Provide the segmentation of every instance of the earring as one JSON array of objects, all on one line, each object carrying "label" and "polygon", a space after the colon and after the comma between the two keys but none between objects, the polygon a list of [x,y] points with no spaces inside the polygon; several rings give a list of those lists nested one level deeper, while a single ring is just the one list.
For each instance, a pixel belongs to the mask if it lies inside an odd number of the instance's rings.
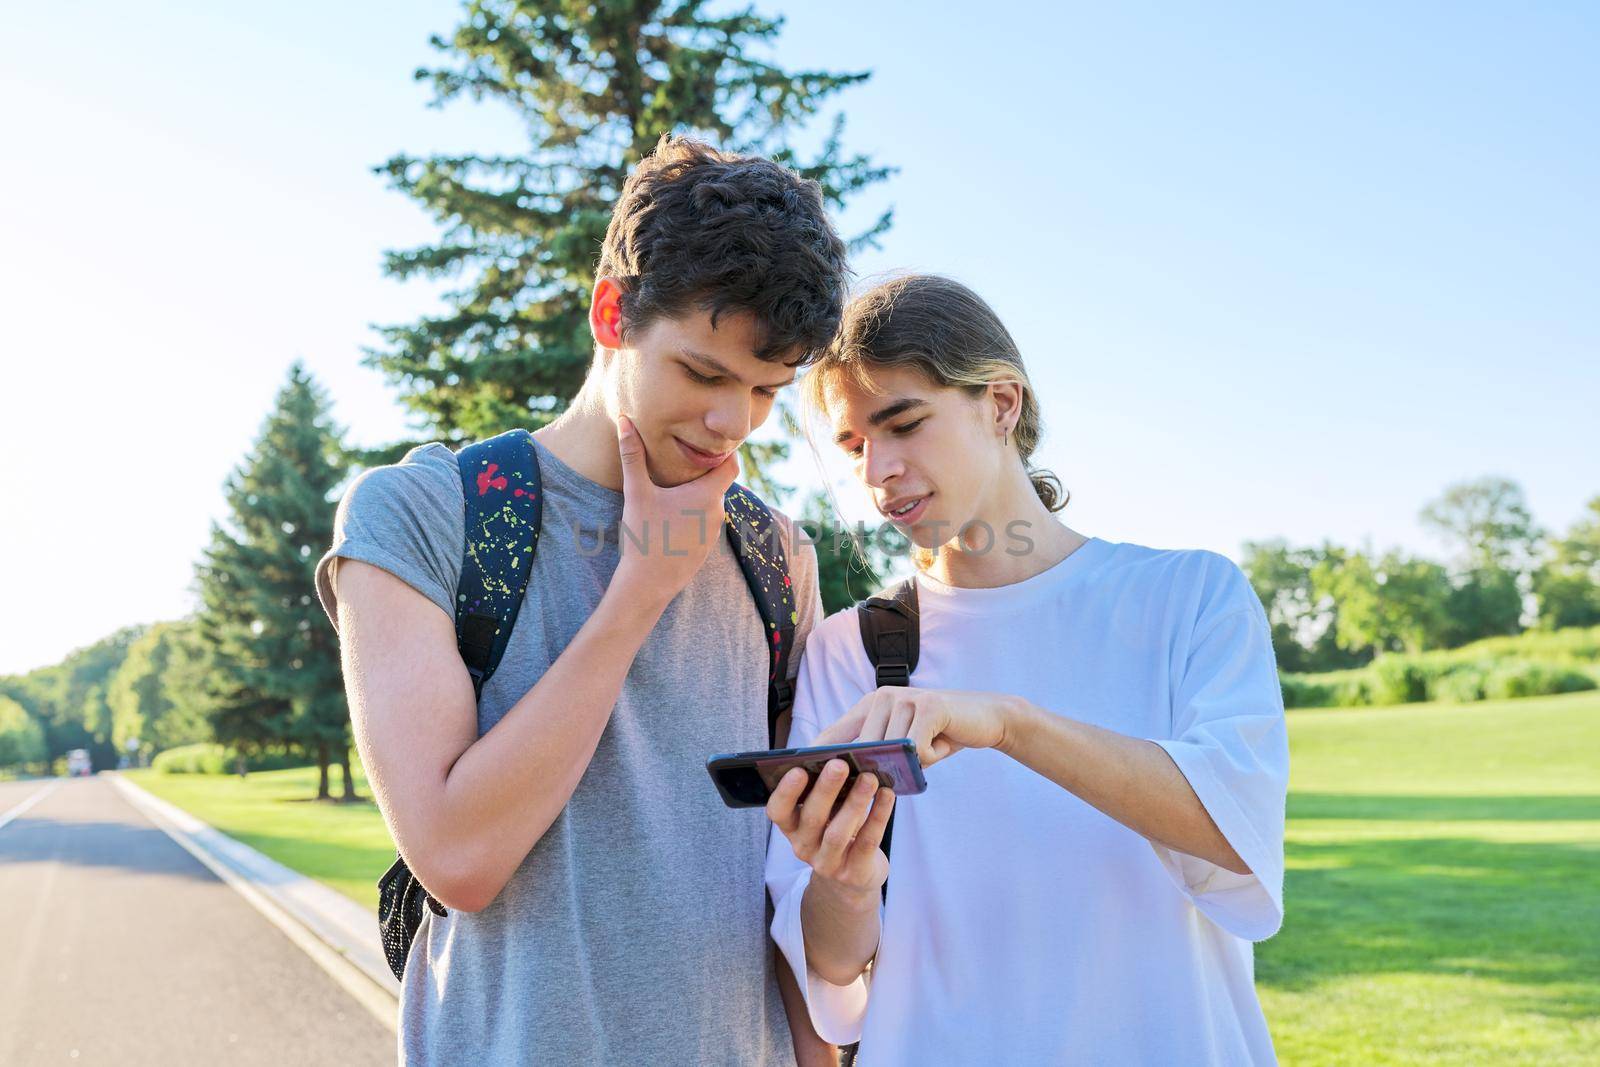
[{"label": "earring", "polygon": [[1003,429],[1003,437],[1002,441],[1003,447],[1009,447],[1009,429]]}]

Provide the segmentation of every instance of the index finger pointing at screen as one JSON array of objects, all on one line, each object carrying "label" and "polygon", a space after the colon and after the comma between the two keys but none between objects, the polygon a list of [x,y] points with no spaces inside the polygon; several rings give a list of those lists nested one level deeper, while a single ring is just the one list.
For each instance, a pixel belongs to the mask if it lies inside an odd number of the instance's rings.
[{"label": "index finger pointing at screen", "polygon": [[854,710],[822,731],[810,744],[816,746],[849,743],[858,739],[861,727],[865,714],[864,710]]}]

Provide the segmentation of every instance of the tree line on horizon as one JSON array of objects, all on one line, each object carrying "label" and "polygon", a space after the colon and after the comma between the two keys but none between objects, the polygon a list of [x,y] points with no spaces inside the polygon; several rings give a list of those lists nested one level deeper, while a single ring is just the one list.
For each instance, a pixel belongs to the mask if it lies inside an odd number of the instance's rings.
[{"label": "tree line on horizon", "polygon": [[1600,625],[1600,494],[1589,501],[1582,516],[1560,535],[1542,529],[1533,518],[1521,486],[1511,479],[1491,476],[1453,484],[1420,511],[1419,521],[1449,547],[1445,558],[1438,560],[1392,548],[1385,551],[1336,545],[1294,546],[1281,539],[1245,542],[1240,563],[1266,609],[1280,669],[1287,673],[1317,673],[1365,666],[1384,652],[1418,653],[1457,648],[1485,638],[1514,635],[1528,629],[1552,630]]}]

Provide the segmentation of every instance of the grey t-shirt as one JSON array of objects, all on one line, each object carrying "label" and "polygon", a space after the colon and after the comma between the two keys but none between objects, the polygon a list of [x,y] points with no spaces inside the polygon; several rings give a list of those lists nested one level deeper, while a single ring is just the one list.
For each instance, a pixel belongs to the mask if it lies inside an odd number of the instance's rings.
[{"label": "grey t-shirt", "polygon": [[[725,808],[703,767],[711,754],[765,748],[768,657],[764,625],[726,537],[719,537],[699,573],[671,603],[636,656],[592,760],[565,808],[492,903],[478,913],[425,914],[402,985],[399,1044],[402,1061],[414,1063],[788,1066],[795,1062],[787,1020],[776,983],[762,870],[769,827],[762,811]],[[545,495],[542,532],[526,600],[498,670],[485,687],[477,714],[480,737],[505,715],[566,647],[597,606],[617,565],[623,495],[579,475],[535,439]],[[400,463],[367,471],[351,486],[338,508],[333,546],[317,567],[317,591],[330,617],[337,617],[328,571],[335,556],[362,560],[395,574],[452,616],[464,544],[463,492],[454,453],[440,444],[413,449]],[[822,612],[816,577],[816,549],[777,513],[799,610],[789,674],[797,672],[802,644]]]}]

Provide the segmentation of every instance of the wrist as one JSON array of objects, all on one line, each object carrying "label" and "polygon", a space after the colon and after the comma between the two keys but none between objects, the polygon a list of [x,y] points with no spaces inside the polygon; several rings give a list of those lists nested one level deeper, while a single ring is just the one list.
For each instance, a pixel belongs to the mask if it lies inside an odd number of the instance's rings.
[{"label": "wrist", "polygon": [[641,647],[660,620],[671,598],[661,595],[646,584],[627,581],[613,581],[607,588],[590,620],[618,639],[632,642]]},{"label": "wrist", "polygon": [[819,874],[814,871],[806,891],[814,906],[819,905],[831,913],[852,916],[863,916],[877,913],[881,900],[881,885],[865,888],[849,885]]},{"label": "wrist", "polygon": [[1000,741],[993,747],[1011,758],[1018,758],[1018,753],[1025,750],[1034,724],[1037,719],[1038,709],[1028,700],[1019,696],[1006,695],[1001,698],[999,713],[1001,732]]},{"label": "wrist", "polygon": [[649,615],[653,619],[659,617],[677,594],[676,590],[668,588],[646,576],[634,573],[619,566],[607,588],[605,597],[614,599],[627,610]]}]

